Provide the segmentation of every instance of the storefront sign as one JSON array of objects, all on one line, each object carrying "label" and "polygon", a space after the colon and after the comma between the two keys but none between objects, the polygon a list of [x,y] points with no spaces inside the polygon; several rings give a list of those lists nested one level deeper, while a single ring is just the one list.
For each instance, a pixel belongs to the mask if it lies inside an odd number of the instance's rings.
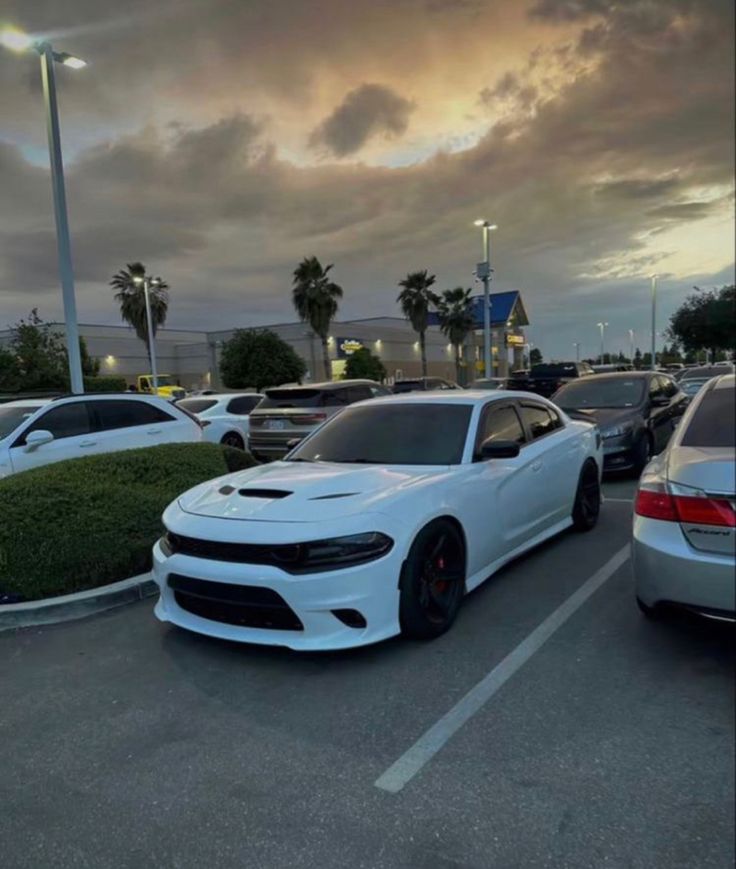
[{"label": "storefront sign", "polygon": [[523,346],[525,343],[524,336],[520,335],[506,334],[506,347],[519,346]]},{"label": "storefront sign", "polygon": [[360,340],[354,338],[338,337],[337,340],[337,357],[343,359],[348,357],[358,350],[363,349],[364,345]]}]

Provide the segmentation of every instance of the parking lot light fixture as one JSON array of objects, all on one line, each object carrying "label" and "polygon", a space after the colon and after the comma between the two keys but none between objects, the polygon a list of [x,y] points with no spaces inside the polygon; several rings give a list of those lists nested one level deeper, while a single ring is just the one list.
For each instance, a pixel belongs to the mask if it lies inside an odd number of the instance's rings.
[{"label": "parking lot light fixture", "polygon": [[160,278],[149,278],[144,275],[134,275],[133,279],[134,285],[143,287],[146,313],[149,355],[151,364],[152,394],[157,396],[158,392],[158,385],[157,364],[155,348],[155,340],[153,328],[153,321],[150,300],[150,287],[158,287],[161,282]]},{"label": "parking lot light fixture", "polygon": [[484,342],[484,376],[488,378],[492,377],[491,319],[490,284],[491,271],[490,260],[490,232],[496,230],[498,226],[484,219],[478,219],[473,222],[476,227],[482,228],[483,261],[479,263],[476,272],[483,282],[484,292],[484,318],[483,322]]},{"label": "parking lot light fixture", "polygon": [[598,322],[597,325],[600,331],[601,348],[600,353],[600,364],[603,364],[605,349],[605,329],[609,326],[608,322]]},{"label": "parking lot light fixture", "polygon": [[651,288],[651,370],[656,370],[656,295],[658,274],[650,274]]},{"label": "parking lot light fixture", "polygon": [[79,70],[87,64],[82,59],[67,53],[57,54],[49,42],[21,32],[16,29],[9,28],[0,31],[0,44],[14,51],[34,50],[40,55],[41,71],[46,118],[57,242],[58,263],[63,302],[67,352],[71,391],[75,394],[82,394],[84,390],[71,249],[66,200],[54,66],[56,62]]},{"label": "parking lot light fixture", "polygon": [[580,362],[580,354],[581,342],[574,342],[573,345],[576,349],[576,361]]}]

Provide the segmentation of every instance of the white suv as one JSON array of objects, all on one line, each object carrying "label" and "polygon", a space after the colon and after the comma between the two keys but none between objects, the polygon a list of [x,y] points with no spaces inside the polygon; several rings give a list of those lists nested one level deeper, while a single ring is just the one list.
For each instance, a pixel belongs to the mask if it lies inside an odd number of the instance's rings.
[{"label": "white suv", "polygon": [[203,439],[202,428],[194,418],[164,399],[139,395],[112,394],[71,396],[53,400],[25,400],[0,404],[0,478],[41,465],[82,456],[175,442],[198,442]]}]

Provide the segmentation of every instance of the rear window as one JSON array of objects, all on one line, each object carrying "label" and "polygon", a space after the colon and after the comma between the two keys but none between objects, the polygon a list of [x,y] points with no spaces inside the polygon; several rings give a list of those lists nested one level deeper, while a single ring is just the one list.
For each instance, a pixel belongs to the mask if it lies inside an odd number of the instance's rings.
[{"label": "rear window", "polygon": [[533,366],[530,375],[533,378],[576,377],[578,374],[577,366],[573,363],[560,363],[558,364],[542,364]]},{"label": "rear window", "polygon": [[699,447],[727,447],[734,448],[736,444],[736,390],[732,388],[711,389],[704,397],[689,424],[681,442],[682,446]]},{"label": "rear window", "polygon": [[697,379],[701,379],[710,378],[724,374],[725,367],[705,366],[701,367],[689,369],[684,373],[682,380]]},{"label": "rear window", "polygon": [[261,396],[257,394],[250,396],[242,396],[231,399],[226,408],[228,413],[240,415],[249,415],[252,410],[258,405],[261,400]]},{"label": "rear window", "polygon": [[333,391],[307,388],[292,388],[290,389],[279,389],[267,390],[263,399],[258,406],[259,410],[266,409],[312,407],[321,407],[327,404],[342,404],[346,402],[334,400]]},{"label": "rear window", "polygon": [[424,384],[422,381],[412,380],[405,380],[395,383],[393,389],[394,393],[398,394],[418,390],[424,389]]},{"label": "rear window", "polygon": [[184,409],[193,414],[199,414],[215,406],[217,402],[216,400],[206,399],[185,399],[176,402],[176,406]]}]

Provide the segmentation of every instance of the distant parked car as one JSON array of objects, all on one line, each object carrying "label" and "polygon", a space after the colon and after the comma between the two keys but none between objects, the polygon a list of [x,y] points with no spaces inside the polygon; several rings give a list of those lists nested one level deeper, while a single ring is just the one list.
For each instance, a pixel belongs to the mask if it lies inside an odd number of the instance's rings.
[{"label": "distant parked car", "polygon": [[634,370],[634,366],[629,363],[611,363],[607,364],[595,364],[591,366],[594,373],[599,374]]},{"label": "distant parked car", "polygon": [[561,362],[557,363],[542,363],[532,366],[528,376],[523,378],[514,378],[515,382],[514,388],[523,391],[533,392],[546,397],[550,397],[559,389],[570,381],[593,375],[594,371],[588,363],[582,362]]},{"label": "distant parked car", "polygon": [[249,430],[249,418],[251,411],[262,401],[263,395],[258,393],[240,393],[220,394],[212,393],[205,395],[185,398],[176,402],[177,406],[195,415],[203,425],[205,440],[238,448],[245,449]]},{"label": "distant parked car", "polygon": [[511,383],[509,378],[480,378],[468,387],[470,389],[497,390],[501,390],[516,389],[517,387]]},{"label": "distant parked car", "polygon": [[640,609],[649,616],[657,614],[662,604],[677,604],[712,616],[736,618],[735,582],[736,570],[736,377],[731,373],[711,381],[692,402],[667,450],[647,467],[641,479],[635,503],[633,561],[637,599]]},{"label": "distant parked car", "polygon": [[164,399],[134,394],[70,396],[53,400],[30,400],[10,402],[0,406],[0,478],[35,467],[67,459],[164,443],[197,442],[203,440],[202,428],[195,418]]},{"label": "distant parked car", "polygon": [[373,381],[367,380],[346,381],[317,383],[306,386],[284,386],[266,390],[260,404],[250,414],[248,444],[253,457],[260,461],[279,459],[286,455],[294,445],[304,438],[327,419],[344,408],[356,402],[391,394],[389,389]]},{"label": "distant parked car", "polygon": [[680,381],[680,387],[686,395],[690,398],[694,397],[707,382],[714,377],[722,375],[730,370],[733,373],[734,367],[732,363],[727,363],[724,365],[713,365],[688,368],[683,375]]},{"label": "distant parked car", "polygon": [[673,379],[666,375],[650,371],[646,372],[627,372],[597,375],[566,384],[551,399],[573,418],[584,419],[597,423],[601,431],[604,447],[604,470],[613,471],[632,470],[639,474],[653,455],[665,448],[674,429],[686,408],[687,399]]},{"label": "distant parked car", "polygon": [[461,388],[458,384],[438,377],[420,377],[420,378],[400,380],[395,383],[392,389],[394,394],[399,394],[417,391],[425,391],[452,390]]}]

